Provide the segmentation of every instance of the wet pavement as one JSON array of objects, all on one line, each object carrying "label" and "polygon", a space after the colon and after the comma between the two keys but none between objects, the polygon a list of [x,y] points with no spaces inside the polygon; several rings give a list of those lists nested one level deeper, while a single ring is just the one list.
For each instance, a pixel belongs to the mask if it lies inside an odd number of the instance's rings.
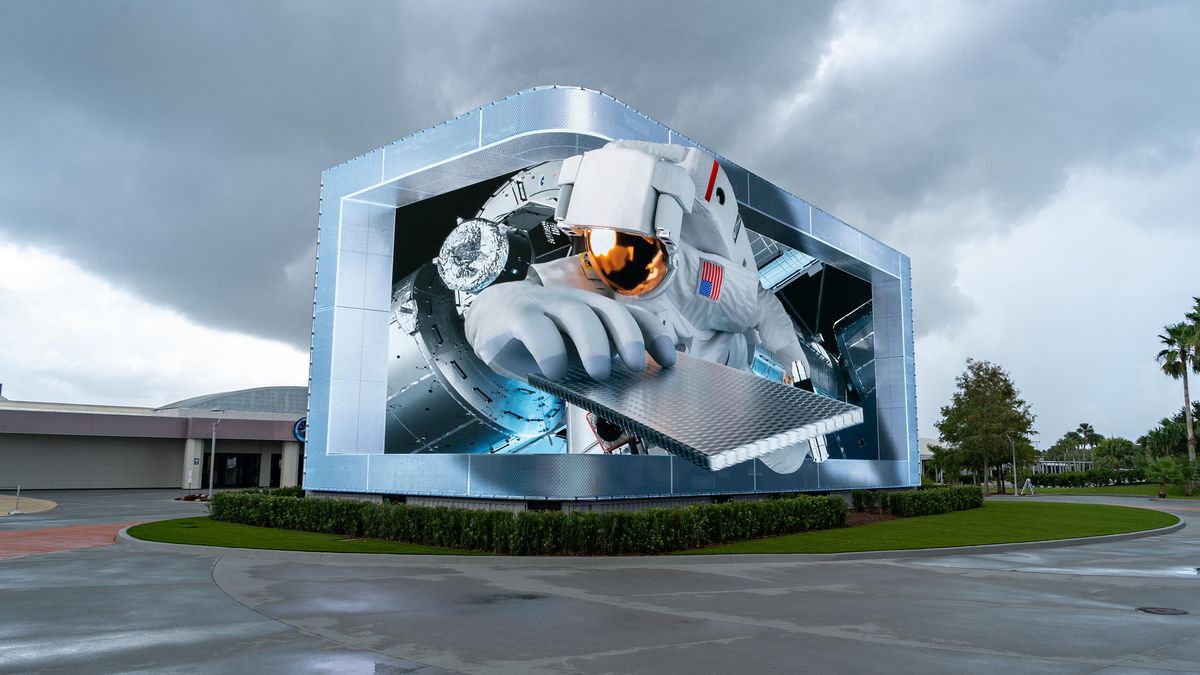
[{"label": "wet pavement", "polygon": [[[970,672],[1001,668],[1063,673],[1194,672],[1200,669],[1200,505],[1130,499],[1087,498],[1095,502],[1150,506],[1175,511],[1193,524],[1173,534],[1063,548],[889,559],[762,561],[726,558],[706,563],[658,557],[611,563],[564,559],[547,564],[484,558],[325,557],[279,554],[153,552],[121,544],[0,560],[0,671],[7,672],[478,672]],[[173,503],[165,492],[133,492],[123,494],[57,493],[62,527],[203,513],[203,505]],[[1134,611],[1143,606],[1174,607],[1192,612],[1182,616],[1155,616]]]}]

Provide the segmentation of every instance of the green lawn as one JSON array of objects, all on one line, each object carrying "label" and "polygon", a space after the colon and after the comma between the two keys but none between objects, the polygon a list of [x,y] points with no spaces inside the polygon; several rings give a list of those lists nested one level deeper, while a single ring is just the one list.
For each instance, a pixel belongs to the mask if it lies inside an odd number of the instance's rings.
[{"label": "green lawn", "polygon": [[129,534],[138,539],[169,543],[244,548],[320,552],[414,554],[446,554],[475,555],[472,552],[373,539],[358,539],[335,535],[274,529],[215,521],[207,517],[192,517],[141,524],[128,529]]},{"label": "green lawn", "polygon": [[[1060,488],[1036,488],[1038,494],[1080,495],[1140,496],[1158,497],[1158,484],[1133,484],[1096,487]],[[1167,492],[1168,498],[1194,499],[1200,499],[1200,491],[1189,497],[1184,494],[1182,488],[1176,485],[1167,485]]]},{"label": "green lawn", "polygon": [[[940,515],[898,519],[859,526],[746,541],[681,552],[685,554],[772,553],[826,553],[947,547],[1057,539],[1121,533],[1158,528],[1174,524],[1179,518],[1163,512],[1119,506],[989,500],[979,509]],[[372,539],[358,539],[335,535],[281,530],[214,521],[206,517],[193,517],[142,524],[128,529],[134,538],[169,543],[259,549],[351,553],[442,554],[476,555],[472,552]]]},{"label": "green lawn", "polygon": [[1165,527],[1179,521],[1176,516],[1153,510],[1107,505],[1022,502],[988,500],[982,508],[940,515],[898,519],[848,528],[812,532],[740,542],[681,552],[685,554],[774,553],[828,553],[948,547],[1047,540],[1121,533]]}]

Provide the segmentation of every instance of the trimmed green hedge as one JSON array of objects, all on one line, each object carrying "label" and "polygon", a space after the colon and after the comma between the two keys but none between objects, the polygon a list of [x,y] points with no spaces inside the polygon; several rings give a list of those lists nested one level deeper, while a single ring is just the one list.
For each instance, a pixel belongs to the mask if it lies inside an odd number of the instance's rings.
[{"label": "trimmed green hedge", "polygon": [[654,554],[756,538],[845,526],[848,512],[845,502],[837,496],[794,496],[771,500],[700,505],[681,508],[620,512],[498,511],[372,503],[364,501],[293,497],[259,492],[218,492],[211,504],[212,519],[249,525],[381,539],[510,555],[583,555]]},{"label": "trimmed green hedge", "polygon": [[1141,483],[1145,482],[1145,472],[1141,469],[1135,469],[1120,471],[1111,469],[1095,468],[1088,471],[1032,474],[1033,483],[1038,487],[1095,487],[1112,485]]},{"label": "trimmed green hedge", "polygon": [[855,511],[890,508],[892,515],[907,517],[938,514],[977,508],[983,506],[983,495],[981,489],[975,486],[946,486],[941,487],[892,492],[873,490],[856,490],[852,492],[852,500]]},{"label": "trimmed green hedge", "polygon": [[979,508],[983,506],[983,494],[981,488],[974,486],[948,486],[933,489],[904,491],[892,493],[889,498],[891,511],[894,515],[905,517],[928,515]]}]

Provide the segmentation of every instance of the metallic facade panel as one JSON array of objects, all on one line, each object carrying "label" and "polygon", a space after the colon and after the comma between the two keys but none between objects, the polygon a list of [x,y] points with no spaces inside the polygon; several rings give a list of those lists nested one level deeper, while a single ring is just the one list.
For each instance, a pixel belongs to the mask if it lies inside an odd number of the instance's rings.
[{"label": "metallic facade panel", "polygon": [[886,282],[877,282],[872,285],[872,300],[875,335],[875,358],[883,358],[903,356],[905,352],[905,335],[902,324],[902,315],[899,309],[902,297],[900,280]]},{"label": "metallic facade panel", "polygon": [[814,491],[820,489],[820,474],[823,467],[835,461],[831,459],[819,464],[807,460],[797,471],[791,474],[778,474],[760,462],[753,462],[756,470],[755,481],[756,491],[774,492],[801,491]]},{"label": "metallic facade panel", "polygon": [[352,200],[345,200],[342,205],[342,224],[339,230],[339,240],[338,248],[341,253],[354,252],[366,253],[368,246],[368,223],[370,219],[371,204]]},{"label": "metallic facade panel", "polygon": [[859,243],[859,256],[863,261],[896,277],[900,277],[900,267],[899,254],[894,250],[870,236],[862,234]]},{"label": "metallic facade panel", "polygon": [[339,251],[339,258],[336,276],[335,306],[341,307],[362,308],[364,304],[367,254],[363,251]]},{"label": "metallic facade panel", "polygon": [[328,195],[336,201],[366,186],[380,182],[383,170],[384,152],[382,147],[322,171],[322,198]]},{"label": "metallic facade panel", "polygon": [[[367,493],[390,493],[434,496],[531,500],[590,500],[844,490],[877,487],[903,487],[910,484],[908,461],[850,460],[829,460],[821,464],[808,463],[792,474],[777,474],[756,459],[713,473],[675,456],[611,456],[584,454],[529,455],[392,454],[388,455],[338,455],[321,459],[320,485],[305,483],[307,489]],[[306,465],[306,479],[311,476],[311,468]]]},{"label": "metallic facade panel", "polygon": [[333,307],[336,288],[336,265],[338,258],[338,239],[340,204],[338,199],[328,203],[322,203],[319,218],[315,287],[314,292],[314,308],[318,310]]},{"label": "metallic facade panel", "polygon": [[396,461],[397,455],[375,455],[367,458],[370,488],[402,494],[420,494],[446,496],[468,495],[469,456],[458,454],[405,455],[403,460]]},{"label": "metallic facade panel", "polygon": [[749,207],[767,215],[782,223],[788,223],[790,228],[811,234],[812,230],[810,219],[811,208],[809,204],[800,199],[780,190],[759,176],[748,175],[749,196],[747,202]]},{"label": "metallic facade panel", "polygon": [[[360,382],[356,379],[331,379],[329,385],[329,411],[327,416],[322,416],[326,421],[325,433],[322,437],[326,444],[326,453],[331,454],[370,454],[372,449],[366,446],[360,446],[358,442],[358,426]],[[307,447],[311,447],[311,440],[314,426],[310,426]]]},{"label": "metallic facade panel", "polygon": [[365,312],[356,308],[354,311],[333,312],[332,341],[332,359],[330,365],[330,378],[340,380],[356,380],[361,379],[363,359],[362,345],[363,319]]},{"label": "metallic facade panel", "polygon": [[367,225],[368,234],[367,253],[376,255],[387,256],[389,263],[393,252],[393,248],[395,224],[395,209],[390,206],[384,206],[370,203]]},{"label": "metallic facade panel", "polygon": [[384,182],[421,171],[453,157],[478,148],[481,111],[476,110],[383,147],[383,166],[376,182]]},{"label": "metallic facade panel", "polygon": [[371,402],[386,400],[386,382],[375,380],[361,380],[358,384],[358,399],[360,403],[357,413],[357,430],[356,445],[361,448],[379,448],[378,452],[382,453],[384,448],[386,421],[386,409],[381,406],[372,405]]},{"label": "metallic facade panel", "polygon": [[[670,495],[670,457],[610,457],[594,455],[492,455],[488,456],[472,456],[470,496],[479,497],[505,497],[512,491],[511,486],[518,485],[525,498],[574,499],[581,495],[596,495],[619,494],[637,497]],[[629,460],[646,459],[652,462],[629,462]]]},{"label": "metallic facade panel", "polygon": [[362,304],[362,308],[382,312],[390,312],[391,304],[392,255],[390,250],[386,255],[365,254],[363,275],[364,285]]},{"label": "metallic facade panel", "polygon": [[[880,410],[903,410],[880,425],[881,443],[889,455],[908,455],[904,461],[830,460],[820,465],[807,464],[794,474],[780,477],[755,460],[712,473],[674,457],[639,456],[622,458],[590,455],[473,455],[470,467],[461,460],[383,454],[381,435],[386,393],[373,383],[385,382],[387,363],[367,353],[377,351],[372,335],[386,336],[388,312],[379,309],[390,289],[380,289],[385,260],[390,262],[394,208],[548,160],[565,158],[617,138],[698,145],[610,96],[578,88],[552,87],[519,93],[326,170],[322,175],[309,402],[309,441],[306,448],[305,485],[311,489],[354,492],[435,493],[461,497],[472,475],[481,475],[487,490],[513,498],[539,498],[534,492],[547,487],[528,460],[551,461],[568,488],[555,488],[565,500],[573,489],[579,499],[600,499],[652,493],[661,483],[673,495],[911,485],[917,483],[915,386],[908,259],[822,211],[818,222],[807,222],[808,203],[761,179],[714,152],[734,186],[747,227],[873,283],[899,280],[899,350],[894,322],[876,331],[885,334],[887,355],[899,357],[900,367],[876,379]],[[875,311],[892,312],[897,295],[890,290],[876,297]],[[360,341],[354,344],[351,326],[357,319]]]},{"label": "metallic facade panel", "polygon": [[812,208],[811,229],[813,236],[825,243],[835,247],[846,254],[860,260],[860,253],[862,234],[856,230],[847,227],[840,220],[820,209]]},{"label": "metallic facade panel", "polygon": [[605,95],[581,89],[566,87],[560,88],[552,87],[532,90],[507,98],[484,107],[480,143],[485,146],[533,131],[573,131],[582,132],[608,139],[621,138],[668,143],[668,129],[637,111]]},{"label": "metallic facade panel", "polygon": [[526,166],[578,154],[603,146],[607,141],[600,137],[569,133],[551,133],[521,136],[498,143],[489,149],[491,153],[518,159]]}]

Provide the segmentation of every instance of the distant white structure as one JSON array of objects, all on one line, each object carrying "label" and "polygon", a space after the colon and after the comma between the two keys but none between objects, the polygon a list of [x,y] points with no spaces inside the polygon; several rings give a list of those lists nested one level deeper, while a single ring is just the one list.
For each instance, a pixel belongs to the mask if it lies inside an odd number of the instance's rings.
[{"label": "distant white structure", "polygon": [[1086,471],[1092,469],[1092,461],[1040,461],[1034,465],[1034,473],[1046,473],[1051,474]]},{"label": "distant white structure", "polygon": [[[930,446],[938,444],[938,439],[928,438],[919,438],[918,445],[921,475],[925,476],[925,463],[933,458],[934,454]],[[943,482],[942,472],[938,471],[935,479],[938,483]]]}]

